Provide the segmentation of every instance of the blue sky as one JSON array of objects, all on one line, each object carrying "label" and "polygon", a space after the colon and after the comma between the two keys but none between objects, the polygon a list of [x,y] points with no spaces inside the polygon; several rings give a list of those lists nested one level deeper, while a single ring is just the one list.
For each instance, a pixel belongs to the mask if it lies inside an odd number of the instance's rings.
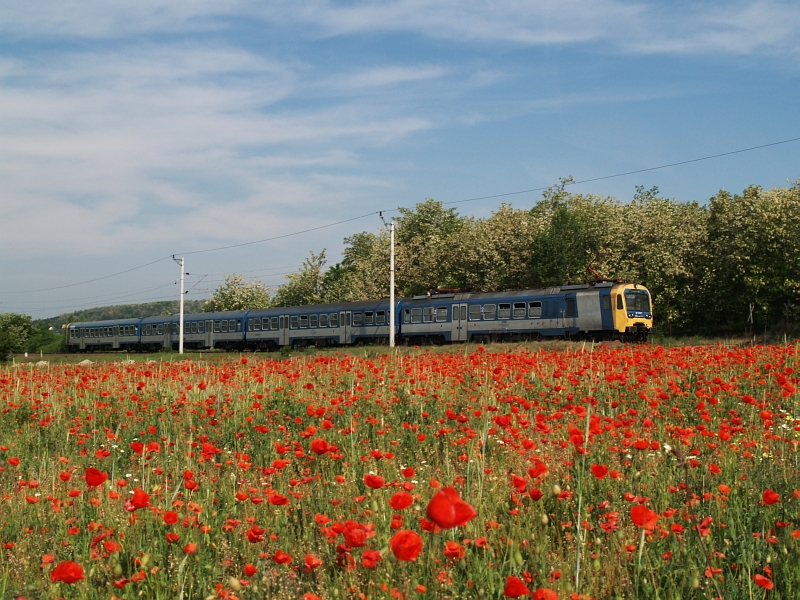
[{"label": "blue sky", "polygon": [[[176,298],[178,268],[169,260],[92,284],[60,287],[128,269],[170,255],[272,237],[383,209],[411,206],[427,197],[448,201],[547,186],[568,175],[580,180],[655,166],[800,136],[800,3],[787,1],[645,2],[611,0],[513,1],[276,2],[216,1],[70,2],[4,3],[0,20],[0,312],[25,312],[39,318],[86,307]],[[725,158],[577,186],[571,190],[631,199],[636,185],[657,186],[666,197],[704,202],[720,188],[738,192],[751,183],[770,188],[800,177],[800,141]],[[311,252],[327,248],[331,264],[339,258],[344,236],[381,226],[377,217],[244,248],[186,256],[192,299],[206,297],[227,273],[240,272],[274,287]],[[486,217],[500,200],[460,204],[460,212]],[[516,207],[531,207],[540,193],[512,197]]]}]

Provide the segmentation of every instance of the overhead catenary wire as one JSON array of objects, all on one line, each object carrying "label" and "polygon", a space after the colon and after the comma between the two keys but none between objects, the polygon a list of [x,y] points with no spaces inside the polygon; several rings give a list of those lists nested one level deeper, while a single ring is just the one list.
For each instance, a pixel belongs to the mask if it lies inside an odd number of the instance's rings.
[{"label": "overhead catenary wire", "polygon": [[[714,159],[795,142],[800,140],[800,136],[783,140],[696,158],[679,161],[656,166],[586,179],[564,182],[564,185],[575,185],[611,179]],[[381,209],[346,219],[310,228],[252,241],[215,247],[206,249],[174,253],[184,255],[193,255],[237,248],[283,239],[329,228],[385,213],[396,212],[400,209]],[[91,279],[64,285],[31,290],[1,292],[7,294],[21,294],[59,290],[104,280],[150,266],[172,258],[171,254],[150,262],[114,273]],[[553,185],[540,187],[443,202],[444,205],[450,205],[520,195],[550,189]]]}]

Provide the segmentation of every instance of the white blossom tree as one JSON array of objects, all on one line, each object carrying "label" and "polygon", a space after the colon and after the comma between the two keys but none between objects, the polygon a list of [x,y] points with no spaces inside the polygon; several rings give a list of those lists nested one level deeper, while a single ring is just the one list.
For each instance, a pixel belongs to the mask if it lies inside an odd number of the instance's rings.
[{"label": "white blossom tree", "polygon": [[211,295],[210,299],[205,304],[203,310],[209,312],[263,308],[270,306],[270,289],[259,281],[247,282],[242,274],[225,275],[225,282],[218,287]]}]

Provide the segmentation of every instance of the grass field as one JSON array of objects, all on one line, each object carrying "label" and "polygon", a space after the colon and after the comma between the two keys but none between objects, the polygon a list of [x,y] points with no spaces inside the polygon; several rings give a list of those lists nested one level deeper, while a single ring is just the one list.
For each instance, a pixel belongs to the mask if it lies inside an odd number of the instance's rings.
[{"label": "grass field", "polygon": [[800,419],[797,345],[613,346],[555,342],[532,346],[328,350],[284,355],[189,354],[64,356],[0,366],[0,598],[501,598],[800,598]]}]

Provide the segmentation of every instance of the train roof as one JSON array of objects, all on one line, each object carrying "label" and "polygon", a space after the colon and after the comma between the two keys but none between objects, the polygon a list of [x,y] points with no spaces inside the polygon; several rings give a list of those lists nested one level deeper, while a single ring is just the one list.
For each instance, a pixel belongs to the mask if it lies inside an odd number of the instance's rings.
[{"label": "train roof", "polygon": [[[259,309],[253,309],[248,312],[249,316],[261,316],[263,315],[274,316],[286,314],[294,314],[320,312],[333,312],[345,310],[360,310],[367,309],[388,308],[389,304],[389,298],[382,299],[326,304],[305,305],[289,307],[275,307]],[[398,304],[401,299],[396,299],[395,303]]]},{"label": "train roof", "polygon": [[112,319],[99,321],[83,322],[73,322],[68,324],[68,327],[105,327],[119,325],[131,325],[138,324],[142,320],[139,318],[126,318],[124,319]]}]

